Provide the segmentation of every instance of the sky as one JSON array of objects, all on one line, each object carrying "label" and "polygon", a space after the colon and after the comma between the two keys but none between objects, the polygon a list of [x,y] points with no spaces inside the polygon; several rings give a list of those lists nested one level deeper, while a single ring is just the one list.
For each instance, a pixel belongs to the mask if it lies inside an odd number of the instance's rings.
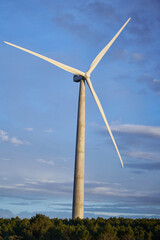
[{"label": "sky", "polygon": [[85,72],[96,56],[113,37],[127,20],[131,16],[131,20],[110,48],[91,75],[92,84],[100,100],[116,141],[124,163],[123,169],[113,144],[105,127],[103,120],[86,83],[86,120],[85,161],[85,190],[84,217],[94,218],[103,217],[160,218],[160,79],[160,39],[159,35],[160,23],[160,0],[107,0],[83,0],[79,1],[65,0],[30,0],[26,1],[16,0],[0,0],[0,7],[0,167],[0,217],[31,217],[40,212],[50,217],[71,218],[72,214],[72,203],[74,164],[79,84],[73,81],[73,75],[43,60],[5,44],[4,40],[44,55]]}]

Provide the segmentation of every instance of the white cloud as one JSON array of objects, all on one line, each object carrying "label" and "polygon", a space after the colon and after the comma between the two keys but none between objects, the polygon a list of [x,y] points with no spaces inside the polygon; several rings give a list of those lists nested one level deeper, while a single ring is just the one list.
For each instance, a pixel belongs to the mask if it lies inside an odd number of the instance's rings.
[{"label": "white cloud", "polygon": [[40,159],[37,159],[38,162],[50,165],[54,165],[54,162],[52,161],[48,161],[44,159],[38,158]]},{"label": "white cloud", "polygon": [[8,133],[0,129],[0,139],[3,141],[8,141],[9,139],[8,135],[6,134]]},{"label": "white cloud", "polygon": [[39,182],[44,183],[57,183],[53,180],[49,179],[40,179]]},{"label": "white cloud", "polygon": [[26,131],[33,131],[35,129],[31,128],[25,128]]},{"label": "white cloud", "polygon": [[15,137],[11,137],[13,138],[10,138],[10,142],[16,145],[20,145],[25,143],[24,142],[20,140]]},{"label": "white cloud", "polygon": [[94,194],[98,196],[99,195],[105,196],[120,197],[133,197],[131,196],[138,197],[143,197],[147,196],[148,193],[144,191],[143,192],[141,191],[129,190],[129,189],[118,186],[118,188],[115,186],[109,187],[111,186],[97,186],[95,187],[88,187],[86,190],[87,193]]},{"label": "white cloud", "polygon": [[4,142],[9,142],[16,146],[24,144],[29,144],[29,142],[20,140],[18,138],[14,137],[9,137],[7,132],[4,131],[0,129],[0,139]]},{"label": "white cloud", "polygon": [[20,187],[24,187],[25,185],[26,184],[22,184],[18,183],[19,184],[15,184],[15,186]]},{"label": "white cloud", "polygon": [[113,132],[117,132],[133,134],[147,135],[152,137],[156,137],[160,138],[160,127],[158,126],[150,126],[142,125],[126,124],[123,124],[119,125],[113,125],[112,124],[111,129]]}]

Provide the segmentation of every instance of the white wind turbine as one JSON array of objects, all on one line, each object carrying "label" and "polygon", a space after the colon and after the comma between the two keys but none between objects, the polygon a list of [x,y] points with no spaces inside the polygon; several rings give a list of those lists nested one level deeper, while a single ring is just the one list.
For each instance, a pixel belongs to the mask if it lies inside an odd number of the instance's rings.
[{"label": "white wind turbine", "polygon": [[85,81],[86,81],[93,96],[101,114],[107,128],[116,150],[120,160],[122,167],[124,167],[122,159],[115,141],[110,128],[102,107],[97,95],[93,87],[90,79],[90,75],[99,62],[110,47],[130,20],[130,17],[113,38],[102,50],[97,56],[92,63],[89,68],[87,72],[83,72],[54,60],[34,52],[13,44],[8,42],[3,41],[7,44],[20,49],[34,55],[47,61],[65,70],[74,74],[73,78],[75,82],[80,82],[80,86],[79,99],[78,108],[77,131],[75,161],[74,182],[73,201],[72,218],[74,219],[78,217],[83,219],[84,199],[84,164],[85,142]]}]

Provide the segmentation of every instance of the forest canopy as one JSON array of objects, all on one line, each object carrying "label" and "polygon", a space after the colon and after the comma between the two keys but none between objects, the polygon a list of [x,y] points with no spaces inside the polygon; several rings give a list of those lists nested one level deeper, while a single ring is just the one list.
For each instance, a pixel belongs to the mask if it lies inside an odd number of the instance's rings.
[{"label": "forest canopy", "polygon": [[74,220],[70,219],[61,219],[55,218],[51,219],[41,214],[37,214],[37,215],[29,219],[20,219],[19,217],[7,219],[0,218],[0,240],[18,240],[22,239],[27,240],[153,240],[160,240],[160,219],[149,219],[145,218],[141,219],[119,218],[113,218],[105,219],[101,218],[93,219],[95,218],[90,219],[86,218],[82,220],[78,218]]}]

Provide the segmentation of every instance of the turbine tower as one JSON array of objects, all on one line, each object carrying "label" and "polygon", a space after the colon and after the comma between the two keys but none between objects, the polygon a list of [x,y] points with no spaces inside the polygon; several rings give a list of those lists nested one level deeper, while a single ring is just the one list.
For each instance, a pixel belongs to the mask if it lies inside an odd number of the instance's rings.
[{"label": "turbine tower", "polygon": [[79,99],[78,107],[77,128],[76,146],[75,157],[74,183],[73,198],[72,218],[74,219],[78,217],[83,219],[84,203],[84,170],[85,148],[85,82],[87,82],[89,88],[93,96],[101,114],[105,124],[107,128],[116,150],[120,160],[122,167],[124,167],[122,159],[115,141],[109,125],[98,97],[93,87],[90,79],[90,75],[104,55],[116,39],[127,24],[131,18],[129,18],[113,38],[102,50],[97,56],[89,67],[88,71],[84,72],[81,71],[44,56],[11,43],[3,41],[7,44],[17,48],[34,55],[47,61],[65,70],[74,74],[73,79],[76,82],[80,82]]}]

